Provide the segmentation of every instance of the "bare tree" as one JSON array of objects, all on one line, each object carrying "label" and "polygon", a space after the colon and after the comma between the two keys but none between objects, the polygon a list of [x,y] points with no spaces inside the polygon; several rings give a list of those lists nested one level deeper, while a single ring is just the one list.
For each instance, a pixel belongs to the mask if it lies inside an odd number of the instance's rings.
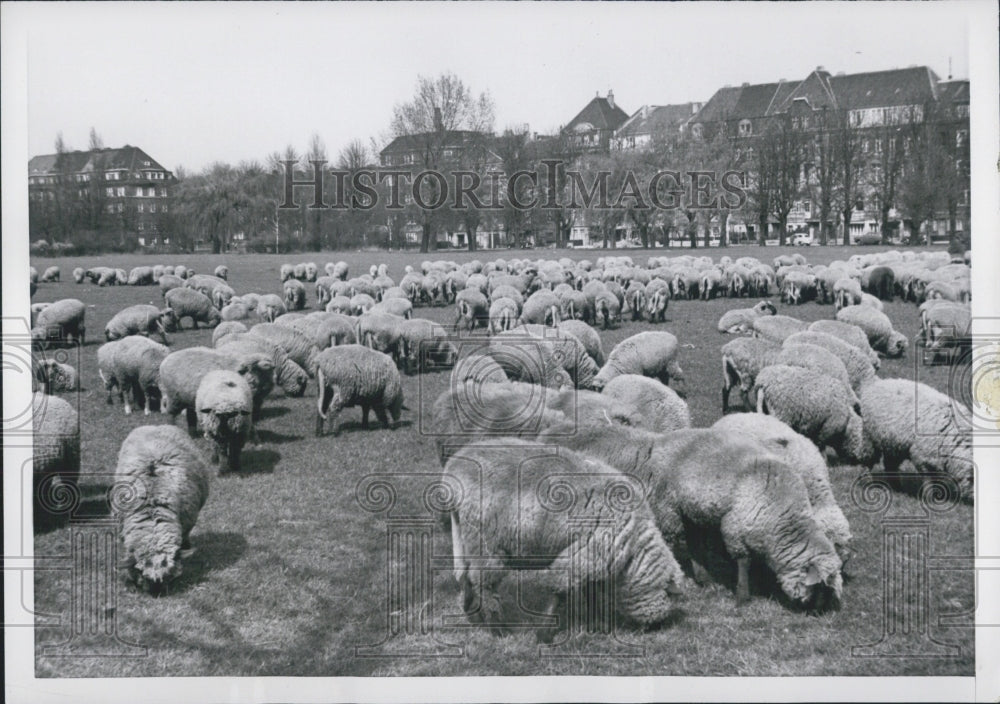
[{"label": "bare tree", "polygon": [[846,109],[832,112],[833,122],[831,133],[833,137],[834,153],[839,173],[837,181],[838,203],[841,212],[843,225],[843,244],[849,244],[851,218],[860,189],[860,162],[861,134],[850,123],[849,113]]},{"label": "bare tree", "polygon": [[870,190],[875,197],[880,231],[883,243],[889,243],[891,238],[889,223],[889,215],[896,201],[897,186],[904,157],[904,132],[901,126],[890,124],[883,124],[874,129],[865,140],[870,146],[872,160],[869,166],[868,179]]},{"label": "bare tree", "polygon": [[829,108],[824,107],[820,114],[816,115],[818,122],[817,128],[812,137],[811,152],[811,161],[812,167],[807,175],[813,201],[818,204],[820,228],[820,245],[826,245],[830,236],[839,170],[838,154],[834,132],[833,113]]},{"label": "bare tree", "polygon": [[[923,224],[933,219],[943,200],[939,182],[944,171],[952,166],[933,122],[925,120],[918,123],[911,123],[906,131],[906,148],[905,167],[899,185],[899,202],[905,218],[910,221],[912,230],[911,243],[917,245],[920,241],[919,233]],[[926,242],[930,245],[931,233],[928,228]]]}]

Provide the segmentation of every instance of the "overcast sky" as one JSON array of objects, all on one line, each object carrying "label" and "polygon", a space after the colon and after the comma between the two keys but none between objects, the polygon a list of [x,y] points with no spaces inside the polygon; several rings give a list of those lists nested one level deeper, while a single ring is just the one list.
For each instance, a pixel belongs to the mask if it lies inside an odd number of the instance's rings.
[{"label": "overcast sky", "polygon": [[951,57],[954,77],[968,77],[966,18],[954,3],[814,3],[791,4],[575,3],[366,4],[152,4],[83,3],[4,8],[4,21],[26,22],[28,27],[29,153],[52,153],[55,134],[61,130],[70,148],[86,148],[91,125],[97,129],[107,146],[139,145],[169,169],[199,169],[216,160],[260,159],[290,143],[302,151],[316,131],[333,157],[351,138],[369,139],[386,133],[394,104],[412,96],[418,75],[453,71],[475,91],[489,90],[497,106],[497,128],[529,122],[532,131],[551,132],[567,122],[597,93],[613,89],[617,103],[630,113],[642,105],[706,101],[721,85],[803,78],[819,64],[834,74],[926,64],[945,79]]}]

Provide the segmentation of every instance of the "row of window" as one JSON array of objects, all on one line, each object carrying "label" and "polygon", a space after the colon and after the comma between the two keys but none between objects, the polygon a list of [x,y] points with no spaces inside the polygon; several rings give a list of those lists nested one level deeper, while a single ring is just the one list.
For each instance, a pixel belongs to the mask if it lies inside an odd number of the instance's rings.
[{"label": "row of window", "polygon": [[[164,187],[160,188],[158,193],[156,188],[151,186],[145,187],[135,187],[135,197],[167,197],[167,189]],[[105,192],[107,197],[126,197],[126,186],[120,186],[118,187],[106,187]]]},{"label": "row of window", "polygon": [[[124,212],[124,203],[109,203],[106,207],[106,212],[111,213],[120,213]],[[142,213],[147,212],[147,210],[142,202],[137,205],[137,212]],[[148,210],[149,213],[157,213],[157,205],[154,203],[149,205]],[[168,213],[168,205],[164,203],[159,206],[160,213]]]},{"label": "row of window", "polygon": [[[33,176],[29,178],[29,183],[33,185],[54,185],[60,181],[59,176]],[[166,180],[167,174],[161,171],[146,171],[140,175],[137,171],[134,175],[135,179],[144,178],[151,180]],[[106,181],[118,181],[127,179],[127,172],[123,171],[106,171],[104,177]],[[69,175],[70,180],[77,182],[90,182],[91,178],[91,173],[87,172],[81,172]]]}]

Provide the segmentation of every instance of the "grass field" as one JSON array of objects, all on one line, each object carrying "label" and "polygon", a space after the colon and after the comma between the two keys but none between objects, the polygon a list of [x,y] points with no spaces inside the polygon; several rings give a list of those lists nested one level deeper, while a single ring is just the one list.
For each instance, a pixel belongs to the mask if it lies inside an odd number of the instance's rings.
[{"label": "grass field", "polygon": [[[301,398],[285,398],[277,390],[265,404],[260,431],[263,447],[245,452],[243,474],[216,478],[191,540],[198,551],[168,595],[156,598],[119,586],[117,622],[121,639],[148,647],[145,658],[65,658],[41,654],[44,647],[68,639],[68,626],[36,630],[36,672],[39,677],[430,675],[972,675],[974,662],[973,628],[940,626],[938,616],[967,612],[975,606],[973,572],[929,571],[930,633],[939,642],[958,646],[952,657],[869,658],[852,656],[852,646],[874,643],[881,638],[883,614],[882,542],[883,516],[864,512],[851,499],[851,486],[863,467],[831,466],[831,479],[857,543],[841,611],[815,616],[790,610],[765,589],[757,592],[751,604],[737,611],[731,585],[717,584],[690,592],[677,623],[651,633],[622,632],[619,639],[635,646],[610,657],[607,640],[581,636],[554,652],[537,645],[533,631],[500,638],[469,628],[436,629],[436,642],[458,646],[440,651],[421,635],[405,636],[388,643],[385,653],[415,650],[419,656],[358,657],[355,648],[384,641],[387,621],[386,524],[382,517],[362,510],[355,496],[356,483],[371,472],[439,472],[433,437],[422,434],[419,414],[447,385],[447,372],[403,378],[408,410],[396,430],[360,430],[360,409],[343,411],[340,435],[314,438],[315,385]],[[143,263],[186,264],[205,274],[224,261],[236,291],[280,292],[278,270],[282,262],[347,260],[353,276],[382,261],[398,281],[405,263],[419,265],[425,254],[372,252],[273,255],[126,256],[32,261],[40,271],[53,262],[61,266],[63,282],[39,285],[34,302],[76,297],[87,303],[88,342],[80,354],[83,496],[87,506],[99,504],[124,437],[139,424],[167,422],[164,416],[125,415],[120,405],[108,406],[97,371],[96,354],[107,319],[126,305],[161,301],[158,288],[76,286],[69,275],[74,266],[111,265],[127,269]],[[710,425],[721,415],[719,347],[730,338],[715,331],[724,310],[748,304],[719,299],[712,301],[671,301],[665,328],[679,336],[694,425]],[[973,510],[967,505],[930,517],[930,556],[973,555]],[[35,572],[36,610],[62,616],[66,625],[71,608],[69,570]],[[920,366],[911,348],[902,360],[884,360],[879,376],[915,378],[948,392],[952,368]],[[451,574],[443,570],[433,577],[433,608],[422,611],[438,624],[443,616],[462,613]],[[536,250],[438,254],[457,261],[498,256],[596,258],[605,252]],[[65,526],[35,535],[36,556],[68,554],[70,529]],[[919,329],[916,305],[896,301],[885,308],[897,327],[912,339]],[[808,303],[793,309],[779,304],[779,311],[808,321],[834,317],[834,307]],[[878,249],[829,247],[799,250],[818,263]],[[745,247],[707,250],[711,257],[753,255],[768,260],[788,249]],[[630,322],[601,334],[606,352],[625,337],[654,326]],[[211,344],[211,331],[184,331],[171,336],[172,348]],[[916,497],[896,495],[892,511],[905,516],[924,516]],[[414,314],[450,324],[454,307],[418,308]],[[450,538],[435,527],[434,554],[450,555]],[[621,250],[643,265],[651,251]],[[400,496],[401,513],[420,497]],[[419,618],[419,613],[394,614],[391,618]]]}]

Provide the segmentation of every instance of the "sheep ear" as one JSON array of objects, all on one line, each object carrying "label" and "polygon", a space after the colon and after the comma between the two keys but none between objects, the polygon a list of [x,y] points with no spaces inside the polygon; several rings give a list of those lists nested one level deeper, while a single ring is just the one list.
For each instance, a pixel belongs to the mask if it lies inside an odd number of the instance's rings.
[{"label": "sheep ear", "polygon": [[805,584],[808,586],[812,586],[823,582],[818,569],[814,562],[809,567],[806,575]]},{"label": "sheep ear", "polygon": [[187,548],[179,551],[178,555],[181,560],[186,560],[191,558],[196,552],[196,548]]}]

